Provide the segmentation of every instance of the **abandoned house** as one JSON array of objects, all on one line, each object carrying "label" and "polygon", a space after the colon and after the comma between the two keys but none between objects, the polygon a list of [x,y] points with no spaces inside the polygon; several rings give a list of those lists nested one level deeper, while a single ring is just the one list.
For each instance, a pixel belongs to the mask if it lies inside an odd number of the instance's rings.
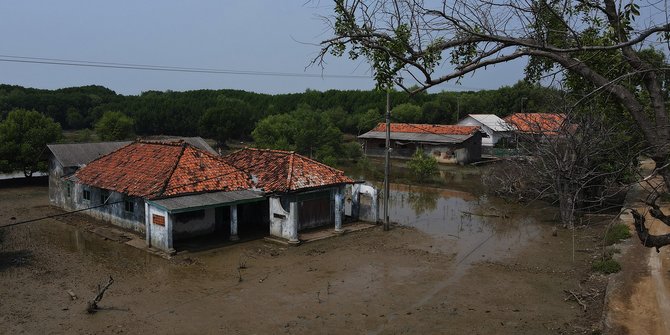
[{"label": "abandoned house", "polygon": [[[432,156],[440,163],[467,164],[481,160],[482,133],[479,127],[475,126],[443,125],[396,123],[391,123],[390,131],[391,149],[391,156],[395,158],[402,158],[409,159],[419,149]],[[364,154],[368,156],[384,157],[385,151],[385,145],[386,127],[385,123],[379,123],[374,129],[357,137],[362,141]]]},{"label": "abandoned house", "polygon": [[[68,197],[72,192],[72,184],[64,178],[70,176],[90,162],[102,156],[110,153],[132,143],[131,141],[116,141],[113,142],[77,143],[63,144],[50,144],[46,146],[49,150],[48,164],[49,186],[49,198],[51,204],[65,209],[72,210],[72,201]],[[182,140],[198,148],[216,155],[216,151],[212,148],[201,137],[186,137],[162,136],[163,139]]]},{"label": "abandoned house", "polygon": [[470,126],[476,126],[480,128],[482,132],[486,133],[488,136],[482,138],[482,147],[491,147],[495,145],[500,141],[504,139],[511,138],[513,133],[514,127],[496,115],[494,114],[469,114],[468,116],[458,122],[457,125]]},{"label": "abandoned house", "polygon": [[[144,141],[138,140],[91,161],[72,173],[62,173],[51,193],[55,194],[53,204],[69,210],[89,209],[84,213],[116,225],[145,234],[147,246],[171,252],[193,237],[207,235],[222,239],[237,240],[239,236],[246,237],[272,235],[298,243],[298,231],[308,228],[333,224],[336,231],[340,230],[344,213],[345,187],[354,183],[340,171],[292,152],[272,150],[244,149],[223,157],[195,147],[183,141]],[[53,148],[54,160],[60,152]]]},{"label": "abandoned house", "polygon": [[559,136],[566,125],[566,115],[558,113],[516,113],[505,117],[505,121],[514,129],[514,133],[517,141],[532,140],[540,139],[544,137]]},{"label": "abandoned house", "polygon": [[270,234],[294,242],[298,242],[298,232],[304,229],[326,225],[333,223],[336,231],[340,231],[344,214],[345,186],[355,182],[350,178],[345,176],[343,172],[293,152],[277,150],[245,148],[223,157],[227,162],[239,169],[249,173],[256,187],[263,191],[268,199]]}]

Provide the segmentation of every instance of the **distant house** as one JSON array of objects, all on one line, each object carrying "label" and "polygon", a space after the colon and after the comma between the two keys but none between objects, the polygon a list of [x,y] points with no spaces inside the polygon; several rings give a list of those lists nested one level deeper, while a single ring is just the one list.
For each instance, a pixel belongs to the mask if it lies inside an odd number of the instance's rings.
[{"label": "distant house", "polygon": [[566,125],[566,115],[558,113],[516,113],[505,117],[505,121],[513,127],[515,132],[520,139],[527,138],[533,138],[559,135]]},{"label": "distant house", "polygon": [[277,150],[245,148],[227,155],[223,158],[233,166],[250,174],[257,188],[263,191],[269,202],[269,208],[270,234],[294,242],[298,242],[298,232],[304,229],[331,224],[335,224],[335,230],[340,231],[343,217],[345,185],[354,183],[352,179],[345,176],[343,172],[293,152]]},{"label": "distant house", "polygon": [[196,236],[213,235],[224,239],[237,240],[239,236],[272,235],[298,243],[298,232],[306,228],[334,224],[335,230],[340,230],[344,213],[345,187],[354,182],[340,171],[292,152],[273,150],[244,149],[222,157],[182,141],[146,141],[138,140],[92,160],[74,172],[59,179],[66,187],[58,187],[51,192],[63,201],[53,203],[69,210],[88,209],[84,213],[122,227],[144,233],[149,246],[170,252],[182,241]]},{"label": "distant house", "polygon": [[456,123],[459,125],[478,126],[487,136],[482,138],[482,146],[487,147],[492,147],[502,139],[511,138],[513,134],[514,126],[507,123],[507,122],[496,115],[492,114],[470,114],[465,118]]},{"label": "distant house", "polygon": [[[478,161],[481,157],[482,134],[478,126],[446,125],[392,123],[390,129],[391,149],[391,156],[397,158],[410,158],[416,151],[420,149],[436,158],[440,163],[454,163],[465,164]],[[379,123],[374,129],[357,137],[363,142],[364,154],[368,156],[384,156],[386,129],[385,123]]]}]

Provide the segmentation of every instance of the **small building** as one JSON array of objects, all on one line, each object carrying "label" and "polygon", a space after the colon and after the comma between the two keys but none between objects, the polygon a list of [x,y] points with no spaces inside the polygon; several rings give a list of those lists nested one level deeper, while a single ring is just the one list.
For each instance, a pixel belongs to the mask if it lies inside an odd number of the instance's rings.
[{"label": "small building", "polygon": [[456,124],[460,125],[475,126],[479,127],[482,132],[486,133],[487,136],[482,138],[482,147],[491,147],[497,144],[500,140],[513,137],[514,126],[509,124],[504,120],[494,114],[470,114]]},{"label": "small building", "polygon": [[298,232],[305,229],[333,224],[336,232],[341,230],[344,211],[344,202],[345,186],[354,182],[341,171],[293,152],[277,150],[245,148],[223,157],[232,166],[249,173],[256,187],[263,191],[269,202],[270,235],[282,238],[294,243],[298,242]]},{"label": "small building", "polygon": [[536,139],[544,137],[559,136],[566,125],[566,115],[558,113],[516,113],[505,117],[505,121],[513,127],[518,140],[525,140]]},{"label": "small building", "polygon": [[[477,126],[420,124],[398,123],[392,123],[390,128],[391,152],[391,157],[409,159],[419,149],[436,158],[439,163],[466,164],[481,160],[482,133]],[[379,123],[374,129],[357,137],[363,143],[363,151],[366,156],[381,157],[385,156],[385,149],[386,127],[385,123]]]},{"label": "small building", "polygon": [[[50,151],[48,159],[49,197],[51,204],[71,211],[74,207],[72,202],[72,198],[67,196],[72,194],[71,184],[63,177],[69,177],[79,169],[85,166],[90,162],[100,157],[108,154],[132,143],[131,141],[115,141],[111,142],[79,143],[57,144],[50,144],[46,146]],[[182,140],[198,148],[216,155],[216,151],[212,148],[200,137],[178,137],[170,136],[171,140]]]},{"label": "small building", "polygon": [[[69,210],[81,210],[98,219],[145,234],[147,246],[171,252],[193,237],[206,235],[223,240],[236,240],[241,236],[246,237],[271,235],[298,243],[298,231],[314,227],[332,224],[337,232],[341,230],[344,213],[345,187],[355,183],[341,171],[292,152],[276,150],[244,149],[223,157],[198,148],[184,141],[146,141],[138,140],[93,159],[80,168],[60,174],[50,191],[58,200],[54,204]],[[352,197],[358,201],[360,193],[375,193],[361,187],[355,189]],[[52,151],[64,161],[63,153],[54,147]]]},{"label": "small building", "polygon": [[72,184],[72,193],[68,195],[72,202],[74,210],[87,209],[86,214],[125,228],[145,233],[147,245],[169,252],[174,250],[174,244],[182,239],[218,232],[226,235],[231,239],[237,239],[238,206],[250,204],[255,207],[244,212],[251,213],[262,211],[264,198],[261,192],[255,191],[249,175],[224,162],[222,157],[195,147],[183,141],[160,142],[152,141],[136,141],[91,162],[66,179]]}]

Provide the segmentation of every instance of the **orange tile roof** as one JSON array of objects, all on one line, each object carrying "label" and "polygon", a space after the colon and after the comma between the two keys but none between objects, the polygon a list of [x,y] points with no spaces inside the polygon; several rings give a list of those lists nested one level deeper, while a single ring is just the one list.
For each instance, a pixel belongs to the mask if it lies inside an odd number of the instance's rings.
[{"label": "orange tile roof", "polygon": [[542,113],[516,113],[505,117],[505,121],[515,126],[517,131],[524,133],[531,133],[551,135],[557,134],[564,125],[566,118],[566,114]]},{"label": "orange tile roof", "polygon": [[74,178],[81,183],[134,196],[152,199],[170,196],[213,191],[231,191],[252,188],[252,184],[248,175],[225,162],[223,158],[194,147],[182,141],[170,142],[149,142],[137,141],[121,148],[92,162],[74,174]]},{"label": "orange tile roof", "polygon": [[[480,129],[476,126],[446,125],[426,124],[395,123],[391,123],[390,130],[397,133],[424,133],[446,135],[471,135]],[[379,123],[372,131],[383,132],[387,131],[385,123]]]},{"label": "orange tile roof", "polygon": [[344,172],[328,166],[293,152],[278,150],[246,148],[223,157],[230,164],[252,175],[256,180],[256,186],[266,192],[286,192],[323,186],[345,183],[353,183],[352,179],[344,175]]}]

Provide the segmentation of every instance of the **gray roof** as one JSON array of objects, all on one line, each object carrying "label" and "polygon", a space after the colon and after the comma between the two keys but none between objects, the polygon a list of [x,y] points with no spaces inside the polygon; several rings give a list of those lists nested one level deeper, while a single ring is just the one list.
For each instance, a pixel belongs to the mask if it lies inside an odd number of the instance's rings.
[{"label": "gray roof", "polygon": [[206,142],[203,138],[199,137],[187,137],[173,136],[161,135],[159,136],[151,136],[144,139],[146,141],[150,141],[173,140],[182,140],[196,148],[203,150],[215,155],[219,154],[208,144]]},{"label": "gray roof", "polygon": [[[391,140],[400,141],[405,141],[435,143],[462,143],[474,135],[452,135],[442,134],[420,133],[391,132],[390,137]],[[386,134],[385,132],[371,131],[357,137],[363,139],[385,139]]]},{"label": "gray roof", "polygon": [[155,200],[147,200],[147,202],[158,206],[166,210],[171,213],[177,213],[190,211],[219,206],[260,201],[266,199],[261,192],[249,190],[239,190],[237,191],[223,191],[217,192],[196,194]]},{"label": "gray roof", "polygon": [[[64,144],[51,144],[47,145],[58,161],[65,167],[81,167],[100,157],[117,150],[131,143],[131,141],[121,141],[117,142],[78,143]],[[215,155],[219,154],[200,137],[157,136],[146,139],[149,141],[174,140],[181,140],[195,147]]]},{"label": "gray roof", "polygon": [[57,160],[61,163],[63,167],[81,167],[102,156],[110,153],[122,147],[131,143],[130,141],[123,141],[121,142],[109,142],[87,143],[57,144],[51,144],[47,145]]}]

